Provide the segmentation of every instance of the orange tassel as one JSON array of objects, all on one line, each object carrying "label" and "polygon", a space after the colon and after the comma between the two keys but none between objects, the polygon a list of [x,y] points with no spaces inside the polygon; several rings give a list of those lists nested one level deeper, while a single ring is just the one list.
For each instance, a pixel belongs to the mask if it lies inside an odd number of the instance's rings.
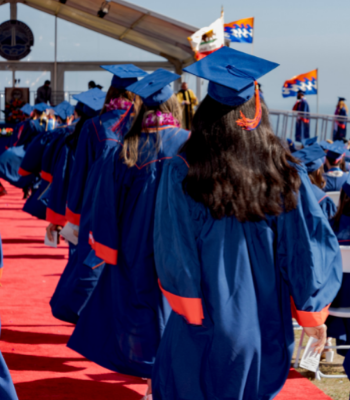
[{"label": "orange tassel", "polygon": [[254,119],[252,119],[246,118],[244,114],[243,114],[241,110],[240,113],[241,119],[237,120],[236,123],[245,130],[252,131],[250,130],[256,129],[259,124],[261,120],[262,112],[260,98],[259,89],[257,81],[254,82],[255,86],[255,91],[256,109]]}]

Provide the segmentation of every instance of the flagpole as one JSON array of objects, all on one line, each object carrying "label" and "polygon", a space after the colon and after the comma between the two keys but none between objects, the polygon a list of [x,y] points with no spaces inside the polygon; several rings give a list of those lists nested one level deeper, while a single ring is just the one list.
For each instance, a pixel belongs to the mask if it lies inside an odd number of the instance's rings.
[{"label": "flagpole", "polygon": [[319,72],[317,67],[317,115],[319,112]]},{"label": "flagpole", "polygon": [[[319,72],[317,67],[317,114],[319,114]],[[318,123],[319,119],[317,116],[316,131],[316,136],[318,136]]]},{"label": "flagpole", "polygon": [[252,55],[254,55],[254,42],[255,26],[255,17],[254,19],[253,27],[252,42]]}]

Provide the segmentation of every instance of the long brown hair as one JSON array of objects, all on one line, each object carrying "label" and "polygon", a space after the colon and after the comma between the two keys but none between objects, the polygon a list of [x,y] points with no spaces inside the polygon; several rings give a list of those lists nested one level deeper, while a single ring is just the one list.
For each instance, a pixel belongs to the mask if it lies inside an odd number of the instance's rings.
[{"label": "long brown hair", "polygon": [[333,228],[336,232],[339,228],[340,220],[342,215],[350,216],[350,197],[343,191],[345,190],[341,190],[340,198],[338,207],[336,213],[332,219],[333,223]]},{"label": "long brown hair", "polygon": [[140,97],[124,89],[119,89],[115,88],[112,86],[110,86],[105,99],[104,105],[101,111],[100,115],[104,114],[106,111],[106,105],[109,104],[112,99],[123,98],[132,102],[134,102],[134,105],[135,115],[138,115],[139,112],[142,104],[142,101]]},{"label": "long brown hair", "polygon": [[[177,99],[174,94],[169,98],[169,99],[160,105],[156,107],[148,107],[143,104],[141,110],[132,127],[125,137],[124,140],[124,144],[122,152],[122,156],[124,159],[125,164],[129,167],[133,167],[137,163],[139,154],[139,142],[141,131],[145,132],[148,136],[146,142],[147,143],[148,138],[151,133],[147,129],[142,129],[142,124],[145,118],[151,113],[153,113],[159,110],[163,113],[171,113],[174,118],[180,123],[182,118],[180,105]],[[158,147],[159,143],[158,125],[155,135],[156,133],[157,138],[156,142]]]},{"label": "long brown hair", "polygon": [[223,105],[206,96],[196,113],[193,120],[191,137],[180,150],[185,152],[189,165],[188,173],[183,183],[184,190],[193,198],[208,207],[213,217],[219,219],[225,216],[235,216],[240,222],[264,220],[267,215],[278,215],[284,211],[288,212],[297,207],[297,196],[301,182],[297,170],[291,163],[299,164],[297,160],[283,146],[279,138],[275,136],[270,125],[268,109],[262,100],[262,116],[260,124],[255,130],[246,131],[237,125],[236,121],[240,118],[241,111],[248,118],[252,118],[255,113],[255,101],[254,97],[242,105],[234,107]]},{"label": "long brown hair", "polygon": [[326,181],[323,176],[324,172],[324,169],[323,164],[320,168],[308,174],[310,179],[311,183],[317,186],[321,189],[322,189],[325,187],[326,183]]}]

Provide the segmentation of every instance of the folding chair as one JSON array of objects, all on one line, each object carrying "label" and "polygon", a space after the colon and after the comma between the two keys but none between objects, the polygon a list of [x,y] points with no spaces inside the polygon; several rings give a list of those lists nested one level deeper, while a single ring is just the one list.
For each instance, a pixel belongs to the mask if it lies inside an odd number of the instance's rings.
[{"label": "folding chair", "polygon": [[331,192],[327,192],[327,194],[333,201],[337,207],[338,207],[340,195],[340,190],[339,192],[337,191],[333,191]]}]

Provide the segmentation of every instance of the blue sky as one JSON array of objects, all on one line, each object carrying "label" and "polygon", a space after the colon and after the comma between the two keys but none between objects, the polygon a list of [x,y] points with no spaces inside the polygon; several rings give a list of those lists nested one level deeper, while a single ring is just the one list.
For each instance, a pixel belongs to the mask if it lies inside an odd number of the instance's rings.
[{"label": "blue sky", "polygon": [[[131,2],[200,28],[209,24],[220,16],[221,4],[225,11],[225,22],[229,22],[242,18],[255,16],[255,34],[254,55],[282,64],[279,68],[261,79],[266,100],[271,109],[291,109],[295,99],[282,99],[281,88],[284,81],[297,74],[319,68],[319,88],[320,112],[329,114],[334,112],[337,96],[344,96],[350,99],[350,81],[348,77],[349,54],[347,47],[350,40],[350,0],[329,1],[323,0],[286,1],[276,0],[249,0],[238,2],[230,0],[213,1],[205,0],[135,0]],[[117,60],[134,61],[161,60],[157,56],[119,42],[71,24],[59,19],[58,61],[74,60],[79,61]],[[34,32],[35,44],[28,58],[33,61],[54,61],[54,20],[52,16],[44,14],[21,4],[18,7],[18,19],[28,24]],[[107,72],[93,73],[67,73],[65,79],[65,90],[86,90],[87,80],[94,79],[107,88],[111,77]],[[34,89],[44,81],[48,76],[38,72],[29,73],[21,72],[17,77],[21,79],[21,85],[28,84]],[[0,91],[11,79],[11,72],[0,72]],[[9,5],[0,6],[0,22],[9,19]],[[243,44],[231,45],[241,51],[251,52],[251,46]],[[316,111],[316,96],[309,96],[311,111]]]}]

